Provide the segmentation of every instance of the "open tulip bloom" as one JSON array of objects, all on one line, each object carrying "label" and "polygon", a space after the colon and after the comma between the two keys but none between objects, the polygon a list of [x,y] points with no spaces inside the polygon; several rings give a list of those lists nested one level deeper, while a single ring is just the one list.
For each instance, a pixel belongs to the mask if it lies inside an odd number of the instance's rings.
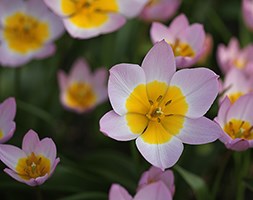
[{"label": "open tulip bloom", "polygon": [[149,0],[149,1],[142,11],[140,15],[140,18],[147,21],[165,21],[167,20],[175,14],[178,8],[181,3],[181,0]]},{"label": "open tulip bloom", "polygon": [[0,4],[0,27],[1,25],[0,34],[0,63],[5,66],[16,67],[22,65],[35,58],[40,59],[47,57],[51,55],[55,52],[55,46],[52,42],[56,39],[62,34],[64,30],[62,22],[51,12],[41,0],[26,0],[28,1],[20,0],[1,0]]},{"label": "open tulip bloom", "polygon": [[232,38],[229,43],[227,47],[223,44],[218,45],[217,56],[217,60],[220,67],[224,74],[228,73],[229,69],[236,68],[243,71],[247,75],[253,74],[253,45],[251,44],[242,49],[241,49],[238,41],[236,38]]},{"label": "open tulip bloom", "polygon": [[139,14],[144,6],[148,0],[77,0],[44,0],[47,5],[57,14],[62,17],[64,25],[71,36],[76,38],[85,39],[91,38],[99,35],[109,33],[114,31],[118,29],[126,23],[126,17],[133,17]]},{"label": "open tulip bloom", "polygon": [[108,76],[105,68],[101,68],[95,71],[93,76],[91,73],[89,66],[87,62],[83,59],[78,59],[74,64],[70,72],[69,76],[65,74],[62,70],[59,71],[58,76],[58,80],[60,87],[61,92],[60,96],[61,102],[65,108],[69,109],[76,112],[81,113],[88,111],[104,101],[108,98],[107,91],[106,81]]},{"label": "open tulip bloom", "polygon": [[222,92],[221,90],[222,95],[219,99],[220,103],[221,102],[223,101],[225,97],[228,97],[231,102],[232,103],[233,103],[238,100],[238,98],[252,91],[253,90],[252,79],[250,79],[240,70],[233,68],[235,69],[231,69],[226,75],[224,80],[224,84],[222,86]]},{"label": "open tulip bloom", "polygon": [[220,126],[223,130],[223,133],[220,139],[225,145],[229,149],[237,151],[242,151],[247,149],[253,147],[253,117],[252,113],[253,107],[253,94],[251,93],[240,97],[233,105],[228,98],[225,98],[221,105],[219,109],[218,115],[215,119]]},{"label": "open tulip bloom", "polygon": [[105,114],[100,121],[100,130],[106,135],[120,141],[127,141],[135,139],[137,147],[146,160],[153,165],[163,169],[173,166],[179,158],[183,150],[183,143],[192,144],[202,144],[214,141],[220,136],[220,128],[212,121],[203,116],[208,110],[217,96],[218,90],[218,76],[210,70],[205,68],[191,69],[184,69],[176,72],[176,68],[174,56],[171,47],[165,41],[161,41],[152,48],[145,57],[141,67],[135,64],[119,64],[111,68],[108,86],[109,97],[113,110]]},{"label": "open tulip bloom", "polygon": [[55,144],[52,139],[48,138],[44,138],[43,140],[39,140],[37,133],[31,130],[23,137],[22,150],[12,145],[2,144],[0,146],[0,160],[9,168],[3,169],[6,173],[16,180],[31,186],[35,186],[43,184],[53,173],[56,167],[60,160],[59,158],[56,158],[56,148]]},{"label": "open tulip bloom", "polygon": [[178,68],[189,67],[196,63],[203,53],[205,49],[205,33],[202,25],[197,23],[190,25],[189,24],[188,20],[184,14],[181,14],[174,19],[171,23],[169,27],[166,26],[158,22],[153,22],[150,32],[153,43],[160,42],[158,41],[165,40],[169,44],[170,44],[173,50],[174,54],[176,58],[176,67]]},{"label": "open tulip bloom", "polygon": [[242,3],[242,8],[243,18],[246,25],[252,32],[253,30],[253,1],[251,0],[243,0]]},{"label": "open tulip bloom", "polygon": [[14,98],[9,98],[0,104],[0,143],[3,143],[7,141],[13,136],[16,126],[15,122],[13,121],[16,113],[16,103]]},{"label": "open tulip bloom", "polygon": [[170,192],[163,182],[161,181],[157,181],[159,182],[152,183],[140,189],[134,197],[133,197],[128,193],[126,189],[121,186],[117,184],[113,184],[110,189],[109,196],[109,200],[172,200],[172,196]]}]

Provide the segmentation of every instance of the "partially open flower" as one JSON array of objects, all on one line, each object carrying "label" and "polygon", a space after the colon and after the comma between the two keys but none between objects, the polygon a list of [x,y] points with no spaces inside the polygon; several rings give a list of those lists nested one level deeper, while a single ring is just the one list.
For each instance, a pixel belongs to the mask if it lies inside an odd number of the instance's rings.
[{"label": "partially open flower", "polygon": [[106,84],[107,76],[107,72],[105,68],[101,68],[95,71],[93,76],[91,73],[89,67],[87,63],[84,59],[78,59],[74,64],[70,72],[69,76],[64,73],[61,69],[58,74],[58,80],[60,87],[61,92],[60,96],[61,102],[65,108],[81,113],[85,112],[90,110],[107,99],[107,88]]},{"label": "partially open flower", "polygon": [[153,43],[160,42],[158,41],[165,40],[172,47],[174,55],[176,59],[176,67],[179,68],[189,67],[196,63],[202,54],[205,49],[205,33],[202,25],[197,23],[190,25],[189,24],[188,20],[184,14],[181,14],[174,19],[171,23],[169,27],[166,26],[158,22],[153,22],[150,32]]},{"label": "partially open flower", "polygon": [[31,130],[23,137],[22,149],[16,147],[12,145],[2,144],[0,146],[0,159],[8,168],[4,169],[5,172],[13,178],[20,182],[24,183],[31,186],[35,186],[43,184],[53,173],[56,167],[60,160],[59,158],[56,158],[56,148],[55,144],[52,139],[46,138],[39,140],[37,133]]},{"label": "partially open flower", "polygon": [[15,122],[13,121],[16,113],[16,103],[14,98],[9,98],[4,101],[4,102],[0,104],[0,143],[3,143],[7,141],[13,136],[16,126]]},{"label": "partially open flower", "polygon": [[253,91],[253,87],[251,79],[250,79],[240,70],[233,68],[235,69],[231,69],[226,75],[224,81],[224,85],[223,83],[221,93],[222,95],[219,100],[221,102],[223,101],[225,97],[228,97],[231,102],[232,103],[233,103],[239,99],[242,96],[248,93]]},{"label": "partially open flower", "polygon": [[217,60],[220,67],[224,74],[228,73],[229,69],[236,68],[243,71],[247,75],[253,74],[253,45],[251,44],[242,49],[241,49],[238,41],[236,38],[232,38],[229,43],[227,47],[223,44],[218,45],[217,56]]},{"label": "partially open flower", "polygon": [[253,147],[253,117],[252,113],[253,107],[253,94],[251,93],[240,97],[233,105],[228,98],[225,98],[221,105],[219,109],[218,116],[214,120],[220,125],[223,130],[223,133],[219,140],[224,143],[227,148],[237,151],[242,151],[247,149]]},{"label": "partially open flower", "polygon": [[165,21],[172,17],[176,12],[181,3],[181,0],[149,0],[149,1],[143,9],[140,15],[140,18],[146,21]]},{"label": "partially open flower", "polygon": [[242,3],[242,8],[243,18],[246,25],[252,32],[253,30],[253,1],[251,0],[243,0]]},{"label": "partially open flower", "polygon": [[113,184],[110,189],[109,194],[109,200],[172,200],[172,196],[170,192],[163,182],[161,181],[159,181],[148,185],[147,186],[140,189],[134,197],[131,196],[126,189],[121,186],[117,184]]},{"label": "partially open flower", "polygon": [[109,33],[114,31],[118,29],[126,23],[126,17],[133,17],[139,14],[144,6],[148,0],[77,0],[44,0],[47,5],[57,14],[61,17],[66,28],[70,35],[76,38],[86,39],[94,37],[103,34]]},{"label": "partially open flower", "polygon": [[161,181],[167,186],[172,196],[173,196],[175,192],[174,177],[172,170],[166,170],[164,171],[159,168],[152,166],[149,170],[144,172],[141,177],[139,181],[137,191],[138,191],[150,184]]},{"label": "partially open flower", "polygon": [[35,59],[39,59],[47,57],[51,55],[55,52],[55,46],[52,42],[56,39],[60,37],[64,30],[63,25],[59,19],[51,12],[41,0],[29,0],[25,1],[21,0],[2,0],[0,8],[0,54],[0,63],[5,66],[16,67],[24,64],[35,58]]},{"label": "partially open flower", "polygon": [[210,107],[217,95],[218,91],[218,76],[210,70],[205,68],[187,69],[176,71],[174,56],[171,47],[164,40],[154,45],[145,57],[141,67],[134,64],[119,64],[111,68],[108,86],[109,97],[113,110],[105,114],[100,121],[100,130],[106,135],[120,141],[126,141],[136,139],[137,147],[146,160],[153,165],[163,169],[173,166],[179,158],[183,150],[183,143],[192,144],[202,144],[214,141],[220,136],[219,127],[212,121],[203,116]]}]

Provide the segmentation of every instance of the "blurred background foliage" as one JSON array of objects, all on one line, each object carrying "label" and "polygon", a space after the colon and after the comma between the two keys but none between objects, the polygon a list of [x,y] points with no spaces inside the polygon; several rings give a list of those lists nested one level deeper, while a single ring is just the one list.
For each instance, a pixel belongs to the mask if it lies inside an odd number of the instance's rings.
[{"label": "blurred background foliage", "polygon": [[[39,188],[32,188],[14,180],[4,173],[0,173],[0,199],[12,200],[17,199],[36,199],[40,192],[45,200],[99,200],[108,199],[108,191],[112,183],[119,183],[128,189],[129,193],[134,194],[141,174],[151,166],[142,158],[135,146],[134,141],[128,142],[118,142],[105,136],[99,132],[99,120],[103,114],[111,109],[109,102],[102,104],[89,113],[77,114],[64,110],[59,101],[59,89],[57,81],[57,72],[59,68],[68,72],[75,59],[79,57],[86,58],[93,70],[98,67],[103,66],[109,69],[116,63],[141,63],[143,58],[152,45],[149,35],[150,24],[141,21],[137,19],[132,19],[119,31],[87,40],[77,40],[70,37],[67,33],[57,41],[57,51],[55,55],[47,59],[38,61],[34,60],[27,65],[20,68],[0,68],[0,101],[10,96],[16,97],[17,103],[17,112],[16,119],[17,127],[14,137],[8,142],[20,146],[24,135],[30,128],[39,133],[40,138],[47,137],[53,138],[56,143],[61,161],[52,178]],[[253,166],[251,161],[250,150],[242,153],[233,153],[226,149],[223,144],[218,141],[212,144],[197,146],[185,146],[184,152],[176,166],[172,168],[175,174],[176,191],[174,199],[179,200],[185,199],[190,200],[195,199],[199,200],[224,199],[243,199],[240,192],[245,190],[245,200],[252,199],[253,179]],[[202,65],[210,68],[217,73],[221,74],[216,62],[216,52],[217,44],[222,43],[227,44],[232,36],[238,37],[243,46],[253,41],[253,35],[246,28],[242,20],[241,5],[241,0],[183,0],[178,13],[185,13],[191,23],[197,22],[203,23],[206,32],[213,34],[214,46],[213,52],[208,61]],[[216,102],[206,116],[212,119],[216,116],[218,108]],[[1,170],[5,167],[0,164]]]}]

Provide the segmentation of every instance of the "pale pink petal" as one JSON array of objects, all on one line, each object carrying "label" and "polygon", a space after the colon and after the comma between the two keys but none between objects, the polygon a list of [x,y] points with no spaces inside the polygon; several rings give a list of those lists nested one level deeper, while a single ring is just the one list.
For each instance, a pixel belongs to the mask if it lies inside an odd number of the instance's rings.
[{"label": "pale pink petal", "polygon": [[253,94],[251,93],[246,95],[245,95],[241,97],[232,105],[227,114],[227,122],[231,120],[232,119],[237,119],[247,121],[252,125],[253,123],[253,117],[252,113],[253,107]]},{"label": "pale pink petal", "polygon": [[206,68],[199,68],[195,69],[185,69],[177,71],[174,75],[171,80],[171,86],[175,86],[178,87],[186,98],[186,101],[188,105],[188,110],[186,114],[187,117],[198,118],[204,115],[208,111],[215,99],[218,93],[218,80],[217,82],[218,76],[214,72]]},{"label": "pale pink petal", "polygon": [[173,51],[172,50],[170,46],[165,41],[161,41],[161,42],[156,43],[150,50],[145,57],[142,64],[142,67],[145,73],[146,77],[146,81],[147,83],[155,81],[164,82],[169,83],[170,80],[174,73],[175,73],[176,69]]},{"label": "pale pink petal", "polygon": [[142,138],[143,137],[138,137],[136,141],[137,148],[145,159],[154,166],[161,168],[163,170],[172,166],[177,162],[183,150],[183,145],[181,141],[177,138],[176,137],[172,137],[168,142],[161,144],[150,144],[145,142]]},{"label": "pale pink petal", "polygon": [[[126,114],[128,112],[126,106],[125,107],[126,101],[129,96],[138,85],[142,84],[146,84],[145,74],[143,70],[140,66],[132,64],[119,64],[117,65],[116,65],[110,69],[110,73],[108,85],[108,92],[110,101],[114,110],[117,114],[122,115]],[[149,104],[148,101],[146,104],[147,98],[147,96],[145,100],[141,97],[136,97],[136,101],[138,101],[144,105]]]},{"label": "pale pink petal", "polygon": [[159,182],[151,184],[145,187],[138,192],[134,198],[134,200],[172,200],[172,196],[170,192],[163,182],[159,181]]},{"label": "pale pink petal", "polygon": [[37,59],[43,59],[51,56],[55,53],[56,49],[56,46],[53,44],[47,44],[45,45],[41,48],[39,52],[38,52],[33,56]]},{"label": "pale pink petal", "polygon": [[24,151],[14,146],[5,144],[1,144],[0,147],[0,159],[6,166],[15,171],[17,164],[20,158],[24,158],[27,157],[27,156]]},{"label": "pale pink petal", "polygon": [[126,20],[122,15],[118,14],[109,14],[109,18],[107,21],[107,22],[100,26],[95,28],[83,28],[79,27],[74,24],[67,18],[63,18],[63,20],[65,27],[71,36],[75,38],[83,39],[87,39],[98,36],[99,35],[109,33],[115,31],[121,27],[125,24]]},{"label": "pale pink petal", "polygon": [[36,178],[34,181],[37,186],[42,184],[49,178],[49,174],[45,174],[44,176]]},{"label": "pale pink petal", "polygon": [[242,6],[243,18],[246,25],[252,32],[253,28],[253,4],[251,0],[243,0],[242,2]]},{"label": "pale pink petal", "polygon": [[64,14],[62,10],[62,6],[60,5],[62,5],[62,1],[65,1],[63,0],[44,0],[44,1],[48,7],[52,10],[57,14],[61,16],[64,16]]},{"label": "pale pink petal", "polygon": [[146,127],[148,120],[147,120],[146,124],[143,125],[143,130],[138,133],[133,133],[128,125],[128,123],[126,117],[127,116],[121,116],[114,112],[114,111],[110,111],[104,115],[100,120],[100,131],[104,133],[106,135],[110,137],[119,141],[125,141],[132,140],[138,137],[143,131]]},{"label": "pale pink petal", "polygon": [[183,127],[180,131],[180,133],[176,135],[183,143],[190,144],[204,144],[212,142],[221,137],[223,131],[222,130],[219,125],[205,117],[202,117],[197,119],[193,119],[185,117],[184,119],[184,123]]},{"label": "pale pink petal", "polygon": [[169,31],[172,35],[177,36],[180,32],[185,30],[188,26],[189,28],[189,23],[187,17],[183,14],[178,15],[175,19],[174,17],[174,19],[171,23],[169,27]]},{"label": "pale pink petal", "polygon": [[250,146],[250,144],[248,140],[240,139],[241,138],[236,138],[236,139],[225,142],[225,146],[229,149],[237,151],[243,151],[247,150]]},{"label": "pale pink petal", "polygon": [[227,113],[231,106],[232,105],[228,97],[225,97],[225,98],[222,102],[219,109],[218,114],[218,115],[215,119],[215,120],[222,128],[227,122]]},{"label": "pale pink petal", "polygon": [[4,125],[0,124],[0,128],[3,132],[3,136],[0,140],[0,144],[4,143],[10,139],[13,135],[16,128],[16,126],[15,122],[12,121],[10,122],[2,124]]},{"label": "pale pink petal", "polygon": [[4,100],[5,101],[0,104],[0,123],[6,123],[10,121],[13,121],[16,114],[16,103],[15,98],[11,97]]},{"label": "pale pink petal", "polygon": [[39,142],[36,147],[35,152],[34,150],[35,155],[42,155],[49,159],[51,162],[51,167],[52,165],[55,161],[56,157],[56,146],[52,139],[48,138],[45,138]]},{"label": "pale pink petal", "polygon": [[21,0],[1,0],[0,3],[1,3],[0,10],[0,22],[1,26],[3,23],[4,25],[5,17],[9,16],[18,11],[24,11],[25,9],[25,5],[23,1]]},{"label": "pale pink petal", "polygon": [[91,76],[90,68],[88,63],[85,59],[81,58],[78,58],[74,63],[72,68],[71,69],[69,75],[70,73],[68,80],[69,78],[69,83],[72,82],[83,82],[90,83],[92,74]]},{"label": "pale pink petal", "polygon": [[127,190],[118,184],[113,184],[110,189],[109,194],[109,200],[131,200],[133,199],[127,191]]},{"label": "pale pink petal", "polygon": [[49,174],[48,178],[50,178],[53,174],[57,165],[59,164],[60,160],[60,158],[56,158],[53,164],[54,165],[51,165],[50,173]]},{"label": "pale pink petal", "polygon": [[154,43],[164,40],[168,42],[172,42],[174,39],[174,37],[171,38],[170,33],[169,35],[169,31],[167,27],[161,23],[157,22],[153,22],[150,30],[150,34],[152,42]]},{"label": "pale pink petal", "polygon": [[22,150],[28,155],[29,155],[33,152],[34,152],[36,148],[40,141],[38,135],[35,131],[31,130],[29,130],[26,134],[23,139],[22,146]]},{"label": "pale pink petal", "polygon": [[67,89],[68,83],[68,78],[66,74],[63,70],[59,70],[57,74],[59,87],[60,87],[61,92],[65,91],[66,87]]},{"label": "pale pink petal", "polygon": [[121,0],[117,0],[117,2],[119,6],[119,12],[125,16],[129,18],[130,18],[134,17],[138,15],[149,0]]}]

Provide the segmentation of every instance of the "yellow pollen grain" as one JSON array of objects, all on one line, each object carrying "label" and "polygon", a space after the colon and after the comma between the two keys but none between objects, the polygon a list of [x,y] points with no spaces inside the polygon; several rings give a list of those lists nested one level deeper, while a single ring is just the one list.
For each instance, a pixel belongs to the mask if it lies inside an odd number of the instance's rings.
[{"label": "yellow pollen grain", "polygon": [[6,18],[4,22],[3,35],[3,36],[7,43],[9,48],[14,51],[21,54],[26,54],[37,50],[41,48],[47,40],[48,39],[50,34],[49,31],[49,25],[45,22],[43,22],[38,19],[34,17],[21,12],[18,12],[14,14],[7,17]]},{"label": "yellow pollen grain", "polygon": [[174,53],[175,56],[178,57],[176,56],[189,57],[193,57],[195,56],[195,52],[194,51],[190,45],[184,42],[182,42],[178,39],[176,39],[176,41],[172,44],[170,44]]},{"label": "yellow pollen grain", "polygon": [[109,18],[108,14],[113,13],[117,13],[119,9],[118,5],[116,1],[117,0],[63,0],[65,1],[61,1],[61,7],[64,14],[68,16],[70,21],[77,26],[81,28],[95,28],[100,26],[107,22]]},{"label": "yellow pollen grain", "polygon": [[97,97],[93,89],[89,84],[82,82],[74,82],[67,88],[65,99],[68,106],[74,108],[82,109],[84,110],[91,107],[96,103]]},{"label": "yellow pollen grain", "polygon": [[28,179],[35,178],[33,179],[44,176],[50,173],[51,165],[51,164],[50,160],[42,155],[35,155],[35,153],[33,151],[28,157],[24,158],[20,158],[17,164],[16,169],[17,174],[23,179],[26,180],[30,180]]},{"label": "yellow pollen grain", "polygon": [[248,140],[252,140],[253,138],[253,127],[249,122],[237,119],[231,119],[223,128],[226,133],[233,139],[239,138]]}]

